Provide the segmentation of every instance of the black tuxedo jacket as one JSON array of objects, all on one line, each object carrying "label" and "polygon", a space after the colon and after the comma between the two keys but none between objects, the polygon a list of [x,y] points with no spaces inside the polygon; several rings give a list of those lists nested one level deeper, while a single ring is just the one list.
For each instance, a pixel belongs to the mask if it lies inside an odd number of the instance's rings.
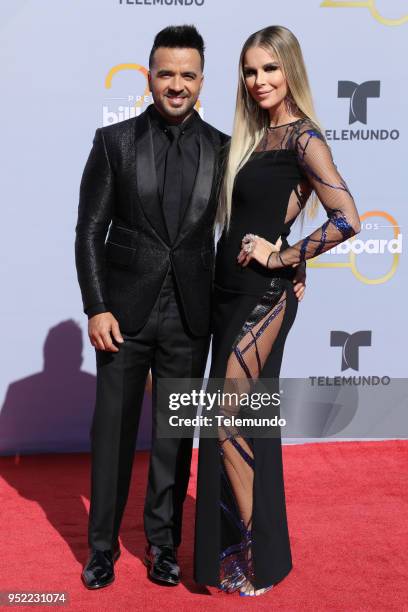
[{"label": "black tuxedo jacket", "polygon": [[178,235],[174,243],[170,243],[159,198],[151,128],[148,115],[145,111],[139,116],[96,130],[92,148],[82,176],[76,229],[75,252],[77,273],[85,312],[90,316],[109,310],[117,318],[122,332],[136,332],[143,326],[157,298],[170,265],[180,293],[185,318],[192,334],[199,336],[209,334],[214,258],[213,222],[216,210],[220,168],[220,153],[229,138],[199,118],[200,161],[193,192],[181,222]]}]

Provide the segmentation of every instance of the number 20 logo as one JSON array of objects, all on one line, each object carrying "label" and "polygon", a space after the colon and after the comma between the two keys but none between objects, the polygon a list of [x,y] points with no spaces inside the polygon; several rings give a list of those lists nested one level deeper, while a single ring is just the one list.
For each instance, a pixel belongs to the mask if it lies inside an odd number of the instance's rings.
[{"label": "number 20 logo", "polygon": [[[383,284],[393,277],[397,269],[399,261],[399,252],[390,252],[391,260],[391,265],[388,271],[384,274],[376,278],[371,278],[366,276],[358,269],[356,252],[350,249],[348,257],[348,261],[344,262],[338,261],[334,262],[326,261],[321,261],[321,255],[307,262],[309,268],[349,268],[357,280],[365,284],[372,285]],[[400,228],[395,218],[386,211],[369,211],[360,216],[362,223],[368,218],[381,218],[386,220],[393,231],[393,240],[397,242],[400,235]],[[350,241],[355,240],[352,237]]]},{"label": "number 20 logo", "polygon": [[341,0],[324,0],[320,5],[320,7],[327,8],[368,8],[373,18],[380,23],[387,26],[400,26],[407,22],[408,22],[408,14],[396,19],[390,19],[382,16],[379,12],[376,5],[376,0],[351,1]]}]

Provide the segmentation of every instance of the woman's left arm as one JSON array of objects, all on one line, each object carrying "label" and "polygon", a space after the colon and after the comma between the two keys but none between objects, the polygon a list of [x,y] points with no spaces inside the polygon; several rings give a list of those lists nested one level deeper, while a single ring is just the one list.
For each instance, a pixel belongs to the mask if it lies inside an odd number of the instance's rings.
[{"label": "woman's left arm", "polygon": [[[296,147],[299,163],[326,211],[328,219],[322,226],[292,246],[279,253],[279,244],[273,245],[264,239],[257,236],[250,239],[244,237],[241,251],[238,257],[238,262],[245,266],[253,259],[270,268],[280,268],[294,265],[323,253],[358,233],[361,229],[359,216],[352,196],[345,182],[339,173],[333,161],[332,154],[321,132],[315,128],[309,128],[299,135],[296,142]],[[252,250],[248,251],[246,247],[252,240]]]}]

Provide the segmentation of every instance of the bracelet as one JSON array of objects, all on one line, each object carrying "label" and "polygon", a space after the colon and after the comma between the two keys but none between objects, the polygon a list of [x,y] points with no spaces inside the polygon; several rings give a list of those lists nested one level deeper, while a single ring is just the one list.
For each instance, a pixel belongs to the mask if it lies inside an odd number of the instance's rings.
[{"label": "bracelet", "polygon": [[271,251],[267,259],[266,266],[268,269],[269,267],[269,261],[271,257],[275,251]]},{"label": "bracelet", "polygon": [[278,256],[283,267],[287,266],[286,265],[282,258],[280,254],[280,252],[278,252]]},{"label": "bracelet", "polygon": [[266,266],[268,269],[269,267],[269,261],[272,255],[275,253],[279,259],[282,265],[282,267],[286,267],[286,265],[282,258],[280,254],[280,252],[275,251],[271,251],[267,259]]}]

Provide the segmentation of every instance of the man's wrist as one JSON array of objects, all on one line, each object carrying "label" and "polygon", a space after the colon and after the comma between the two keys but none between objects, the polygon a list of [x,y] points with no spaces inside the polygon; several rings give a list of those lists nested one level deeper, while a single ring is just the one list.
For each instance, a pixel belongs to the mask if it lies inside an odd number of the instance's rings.
[{"label": "man's wrist", "polygon": [[98,314],[105,313],[103,312],[108,312],[108,310],[105,304],[106,303],[100,302],[102,303],[95,304],[85,309],[85,313],[87,314],[88,318],[89,319]]}]

